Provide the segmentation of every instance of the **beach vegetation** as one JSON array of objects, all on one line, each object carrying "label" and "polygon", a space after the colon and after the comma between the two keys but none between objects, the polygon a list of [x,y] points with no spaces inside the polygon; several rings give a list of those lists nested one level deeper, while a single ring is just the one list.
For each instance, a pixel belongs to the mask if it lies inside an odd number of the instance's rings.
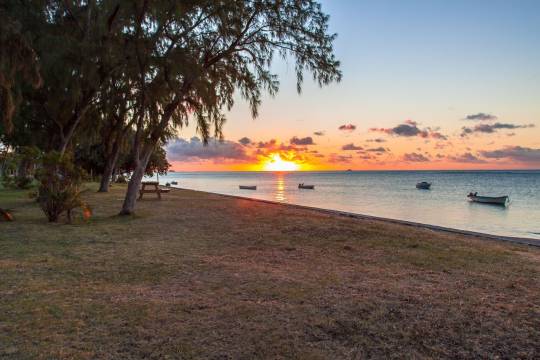
[{"label": "beach vegetation", "polygon": [[42,210],[45,214],[49,222],[57,222],[61,214],[66,213],[68,223],[72,220],[71,216],[72,212],[75,208],[81,208],[85,218],[91,215],[89,207],[81,198],[81,185],[83,178],[83,173],[79,167],[75,166],[70,156],[62,155],[57,152],[50,152],[42,157],[42,162],[36,176],[39,182],[37,193],[37,201]]},{"label": "beach vegetation", "polygon": [[[100,158],[78,158],[82,164],[96,163],[100,169],[101,181],[99,191],[106,192],[117,171],[122,154],[129,156],[129,183],[120,214],[134,213],[138,190],[144,174],[163,171],[166,167],[162,160],[163,145],[192,121],[205,144],[211,136],[221,140],[226,111],[233,107],[237,94],[247,101],[253,117],[257,116],[263,93],[276,94],[280,83],[271,70],[272,61],[276,56],[293,61],[299,93],[306,73],[322,86],[341,79],[340,65],[333,53],[333,42],[337,36],[328,31],[328,17],[317,2],[310,0],[285,0],[278,3],[260,0],[220,2],[204,0],[185,2],[171,0],[134,2],[105,0],[101,1],[51,1],[26,3],[10,2],[0,4],[1,17],[9,20],[0,44],[1,97],[8,104],[0,134],[1,142],[16,149],[22,146],[36,146],[44,153],[55,151],[64,154],[89,155],[80,148],[99,148]],[[155,153],[159,154],[153,166],[147,167]],[[17,56],[26,58],[20,65],[12,59]]]}]

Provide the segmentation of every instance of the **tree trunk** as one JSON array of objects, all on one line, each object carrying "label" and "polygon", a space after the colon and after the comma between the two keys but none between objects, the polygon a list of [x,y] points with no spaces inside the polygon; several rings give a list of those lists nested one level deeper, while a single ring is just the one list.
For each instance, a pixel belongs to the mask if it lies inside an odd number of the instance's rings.
[{"label": "tree trunk", "polygon": [[24,158],[19,160],[17,171],[17,177],[24,177],[24,178],[28,177],[28,160],[27,160]]},{"label": "tree trunk", "polygon": [[100,185],[98,192],[109,192],[109,187],[112,177],[119,155],[120,149],[119,145],[116,142],[113,148],[113,153],[107,156],[106,157],[106,165],[104,171],[101,178]]},{"label": "tree trunk", "polygon": [[146,147],[141,160],[137,161],[136,167],[132,175],[128,184],[128,187],[120,215],[133,215],[139,190],[148,162],[153,151],[153,147]]}]

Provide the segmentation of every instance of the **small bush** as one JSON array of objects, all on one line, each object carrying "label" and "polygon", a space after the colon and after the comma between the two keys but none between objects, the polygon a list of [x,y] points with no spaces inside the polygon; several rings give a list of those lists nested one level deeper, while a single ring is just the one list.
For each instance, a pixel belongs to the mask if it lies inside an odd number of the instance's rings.
[{"label": "small bush", "polygon": [[31,177],[29,177],[19,176],[15,178],[15,186],[19,189],[27,189],[31,188],[33,180]]},{"label": "small bush", "polygon": [[82,202],[80,187],[83,177],[83,171],[74,165],[71,157],[67,155],[62,156],[56,152],[52,152],[43,156],[41,168],[37,171],[37,178],[39,182],[37,197],[38,202],[50,222],[57,222],[61,214],[67,212],[68,221],[71,221],[71,211],[76,208],[83,208],[83,213],[85,216],[91,213],[88,206]]},{"label": "small bush", "polygon": [[6,175],[2,178],[2,184],[4,188],[11,189],[15,188],[15,178],[14,176]]}]

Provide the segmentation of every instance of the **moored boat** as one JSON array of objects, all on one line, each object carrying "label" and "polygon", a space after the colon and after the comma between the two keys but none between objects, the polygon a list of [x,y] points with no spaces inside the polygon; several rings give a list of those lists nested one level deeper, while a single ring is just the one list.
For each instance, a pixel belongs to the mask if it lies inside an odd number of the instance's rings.
[{"label": "moored boat", "polygon": [[249,186],[241,185],[240,184],[239,189],[244,190],[256,190],[257,188],[257,186]]},{"label": "moored boat", "polygon": [[432,184],[424,181],[421,182],[417,183],[416,186],[417,189],[424,189],[426,190],[430,189],[431,185]]},{"label": "moored boat", "polygon": [[174,185],[178,185],[178,182],[176,181],[171,181],[171,184]]},{"label": "moored boat", "polygon": [[490,204],[505,206],[508,205],[509,201],[509,196],[501,196],[497,197],[485,196],[479,196],[477,192],[473,193],[472,192],[467,195],[467,196],[470,200],[470,201],[479,203]]},{"label": "moored boat", "polygon": [[298,188],[301,189],[314,189],[314,185],[307,185],[303,183],[302,183],[298,185]]}]

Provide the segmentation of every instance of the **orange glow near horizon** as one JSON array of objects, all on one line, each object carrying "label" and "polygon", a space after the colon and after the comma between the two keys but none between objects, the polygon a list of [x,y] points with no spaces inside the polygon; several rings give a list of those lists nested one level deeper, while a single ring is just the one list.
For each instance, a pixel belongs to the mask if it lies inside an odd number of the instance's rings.
[{"label": "orange glow near horizon", "polygon": [[279,153],[272,153],[269,157],[262,165],[262,169],[265,171],[296,171],[300,169],[300,165],[292,161],[284,160]]}]

